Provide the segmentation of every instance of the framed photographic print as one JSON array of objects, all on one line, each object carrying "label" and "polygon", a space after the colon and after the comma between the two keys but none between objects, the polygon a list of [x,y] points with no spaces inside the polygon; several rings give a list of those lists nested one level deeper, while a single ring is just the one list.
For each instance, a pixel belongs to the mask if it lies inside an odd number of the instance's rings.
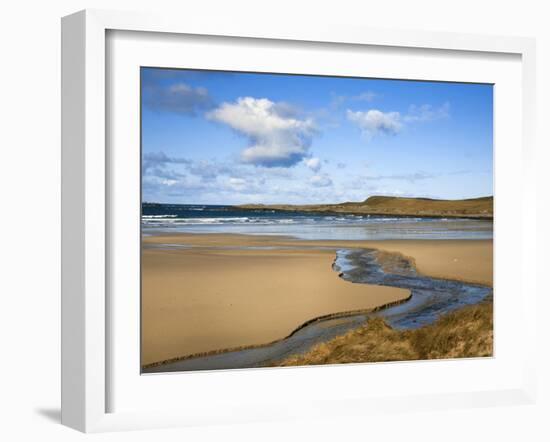
[{"label": "framed photographic print", "polygon": [[[63,18],[63,423],[85,432],[304,417],[368,414],[372,410],[477,406],[531,401],[534,389],[531,341],[536,292],[528,261],[535,244],[531,227],[536,215],[526,202],[534,186],[529,173],[533,140],[534,50],[530,39],[339,28],[281,29],[234,23],[223,26],[135,14],[87,11]],[[522,186],[509,179],[520,167]]]},{"label": "framed photographic print", "polygon": [[141,357],[143,373],[178,371],[493,356],[492,258],[493,184],[493,85],[365,78],[141,67],[142,212],[141,283]]}]

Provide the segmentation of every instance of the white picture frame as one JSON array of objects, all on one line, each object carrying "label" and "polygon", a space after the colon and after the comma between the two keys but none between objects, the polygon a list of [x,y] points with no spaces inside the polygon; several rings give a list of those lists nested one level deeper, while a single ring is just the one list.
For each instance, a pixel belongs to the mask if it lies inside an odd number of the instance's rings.
[{"label": "white picture frame", "polygon": [[[523,315],[520,319],[527,335],[535,334],[535,324],[527,318],[536,316],[536,281],[526,261],[535,255],[535,175],[529,172],[534,169],[535,40],[525,38],[367,29],[318,24],[297,28],[276,24],[269,26],[244,21],[227,23],[210,22],[192,17],[172,17],[109,11],[87,10],[62,18],[62,349],[62,424],[85,432],[195,425],[223,422],[244,422],[302,417],[367,414],[373,410],[393,412],[401,410],[482,406],[516,403],[533,403],[536,391],[533,339],[528,340],[520,359],[523,367],[521,380],[503,388],[450,393],[443,390],[422,395],[392,395],[367,398],[335,395],[324,400],[309,400],[306,404],[290,403],[285,406],[262,407],[236,398],[233,412],[225,414],[209,413],[199,407],[194,413],[162,410],[115,412],[109,410],[108,397],[112,386],[109,381],[110,349],[107,330],[111,320],[108,299],[108,245],[113,232],[109,229],[110,205],[106,121],[108,117],[106,72],[107,56],[106,34],[111,31],[150,32],[175,35],[216,36],[223,38],[267,39],[273,41],[323,43],[375,46],[381,48],[422,49],[476,53],[480,58],[485,54],[509,54],[521,57],[521,150],[523,187],[521,193],[521,282]],[[287,371],[286,377],[297,376],[298,372]],[[362,367],[354,366],[355,373]]]}]

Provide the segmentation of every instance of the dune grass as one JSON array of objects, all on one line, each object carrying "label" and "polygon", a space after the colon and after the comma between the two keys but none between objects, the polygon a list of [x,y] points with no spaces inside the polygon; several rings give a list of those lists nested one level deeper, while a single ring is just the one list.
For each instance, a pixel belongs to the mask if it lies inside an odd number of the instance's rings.
[{"label": "dune grass", "polygon": [[399,361],[493,356],[493,303],[491,298],[479,304],[468,306],[447,314],[438,319],[434,324],[414,330],[401,331],[392,329],[381,317],[371,318],[364,326],[337,337],[325,343],[318,344],[305,354],[292,356],[273,365],[277,366],[290,366],[369,362]]}]

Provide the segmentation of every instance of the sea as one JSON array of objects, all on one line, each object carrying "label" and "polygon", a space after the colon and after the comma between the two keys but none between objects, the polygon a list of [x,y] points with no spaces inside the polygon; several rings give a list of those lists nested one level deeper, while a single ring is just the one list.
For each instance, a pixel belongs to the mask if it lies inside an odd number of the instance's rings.
[{"label": "sea", "polygon": [[252,210],[223,205],[157,204],[143,204],[142,209],[142,234],[147,235],[173,232],[196,233],[221,233],[263,235],[283,235],[305,240],[378,240],[401,239],[493,239],[493,222],[489,220],[480,220],[453,218],[405,217],[337,214],[268,210],[258,209]]}]

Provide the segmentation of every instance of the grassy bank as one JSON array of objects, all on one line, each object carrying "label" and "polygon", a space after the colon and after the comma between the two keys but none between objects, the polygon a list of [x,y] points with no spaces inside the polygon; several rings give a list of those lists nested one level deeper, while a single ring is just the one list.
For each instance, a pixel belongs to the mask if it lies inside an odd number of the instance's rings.
[{"label": "grassy bank", "polygon": [[405,331],[394,330],[381,318],[370,319],[365,325],[333,339],[325,343],[319,344],[303,355],[292,356],[274,365],[281,366],[313,365],[347,363],[416,360],[491,356],[493,352],[493,306],[492,299],[476,305],[468,306],[443,316],[433,324],[415,330]]},{"label": "grassy bank", "polygon": [[440,200],[425,198],[413,198],[378,196],[372,196],[364,201],[333,204],[299,205],[290,205],[286,204],[272,205],[253,204],[237,206],[242,209],[260,210],[297,211],[323,213],[336,213],[366,215],[443,217],[460,218],[493,219],[493,197],[487,197],[459,200]]}]

